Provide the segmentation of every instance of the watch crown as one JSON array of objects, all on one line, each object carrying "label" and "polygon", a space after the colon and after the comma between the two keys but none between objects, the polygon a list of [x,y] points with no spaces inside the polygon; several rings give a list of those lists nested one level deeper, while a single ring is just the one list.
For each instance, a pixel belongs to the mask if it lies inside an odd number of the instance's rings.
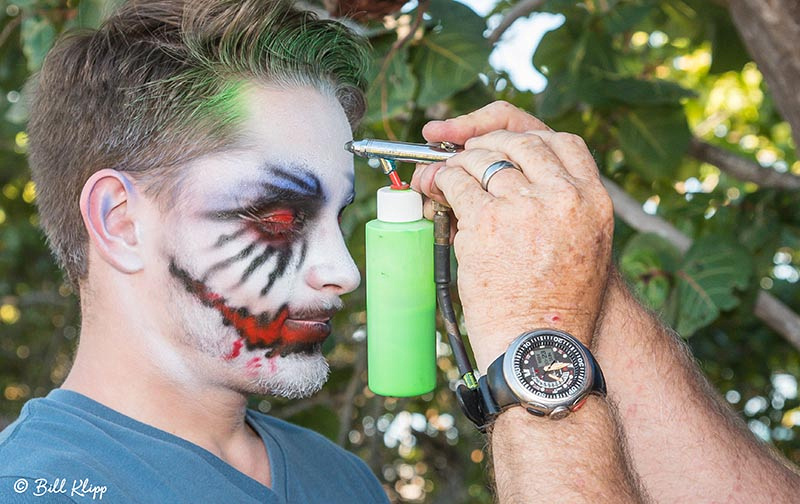
[{"label": "watch crown", "polygon": [[553,409],[549,416],[552,420],[558,420],[563,418],[567,416],[570,412],[569,408],[565,406],[558,406]]}]

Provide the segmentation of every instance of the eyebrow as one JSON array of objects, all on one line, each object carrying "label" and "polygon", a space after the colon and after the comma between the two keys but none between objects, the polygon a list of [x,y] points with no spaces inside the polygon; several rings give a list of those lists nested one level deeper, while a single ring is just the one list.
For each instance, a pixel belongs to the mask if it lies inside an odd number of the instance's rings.
[{"label": "eyebrow", "polygon": [[286,192],[295,195],[325,197],[318,178],[304,165],[295,165],[290,167],[291,172],[283,168],[268,164],[265,168],[275,177],[268,182],[262,183],[262,186],[269,190],[276,193]]},{"label": "eyebrow", "polygon": [[[318,178],[305,164],[294,164],[287,166],[278,166],[272,163],[263,164],[261,169],[268,172],[271,176],[270,180],[259,183],[265,192],[261,193],[257,198],[234,209],[226,210],[210,211],[204,215],[208,218],[219,220],[231,220],[241,218],[243,211],[267,208],[281,204],[316,206],[321,205],[327,198]],[[351,189],[344,206],[351,205],[355,201],[354,178],[354,173],[347,173],[347,179],[350,183]]]}]

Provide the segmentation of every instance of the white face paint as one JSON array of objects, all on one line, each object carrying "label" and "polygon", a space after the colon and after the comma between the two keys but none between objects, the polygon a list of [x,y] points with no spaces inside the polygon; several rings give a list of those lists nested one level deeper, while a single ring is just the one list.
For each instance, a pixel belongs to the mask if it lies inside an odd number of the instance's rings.
[{"label": "white face paint", "polygon": [[339,225],[340,213],[353,199],[353,161],[342,145],[352,139],[348,122],[337,100],[310,88],[286,90],[250,86],[241,96],[248,116],[243,125],[243,148],[206,157],[188,166],[181,181],[180,199],[161,222],[164,280],[169,286],[162,317],[170,317],[178,353],[190,367],[194,355],[209,376],[218,377],[225,385],[243,392],[298,397],[317,392],[327,378],[328,368],[319,347],[330,332],[330,318],[342,306],[339,296],[355,289],[360,281],[359,273],[346,248]]}]

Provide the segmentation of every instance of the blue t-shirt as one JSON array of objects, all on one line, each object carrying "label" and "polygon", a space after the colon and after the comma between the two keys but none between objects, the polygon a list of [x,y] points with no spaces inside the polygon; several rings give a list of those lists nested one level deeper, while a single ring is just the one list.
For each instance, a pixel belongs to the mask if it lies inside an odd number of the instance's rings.
[{"label": "blue t-shirt", "polygon": [[361,460],[315,432],[251,410],[247,411],[246,420],[264,441],[270,461],[272,487],[268,488],[234,468],[207,450],[167,432],[135,420],[76,392],[56,388],[47,397],[27,401],[17,420],[0,433],[0,504],[85,503],[89,502],[178,504],[183,503],[286,503],[290,504],[321,503],[384,503],[388,500],[379,482]]}]

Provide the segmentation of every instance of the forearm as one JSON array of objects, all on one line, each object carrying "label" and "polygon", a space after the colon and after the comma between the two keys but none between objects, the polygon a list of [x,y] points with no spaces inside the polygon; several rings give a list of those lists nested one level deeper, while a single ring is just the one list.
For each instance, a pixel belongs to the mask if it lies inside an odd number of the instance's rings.
[{"label": "forearm", "polygon": [[605,502],[626,503],[643,501],[634,477],[628,469],[623,445],[620,441],[609,404],[603,399],[592,396],[581,410],[561,420],[550,420],[533,417],[520,407],[511,408],[497,418],[491,436],[491,446],[498,502],[507,503],[548,502]]},{"label": "forearm", "polygon": [[626,435],[633,466],[651,496],[660,502],[699,502],[711,498],[725,503],[748,497],[750,502],[790,502],[800,495],[800,480],[784,461],[755,439],[744,424],[713,389],[696,366],[684,344],[676,335],[664,327],[632,298],[622,280],[616,275],[611,275],[593,351],[605,374],[610,398],[618,404],[621,423]]}]

